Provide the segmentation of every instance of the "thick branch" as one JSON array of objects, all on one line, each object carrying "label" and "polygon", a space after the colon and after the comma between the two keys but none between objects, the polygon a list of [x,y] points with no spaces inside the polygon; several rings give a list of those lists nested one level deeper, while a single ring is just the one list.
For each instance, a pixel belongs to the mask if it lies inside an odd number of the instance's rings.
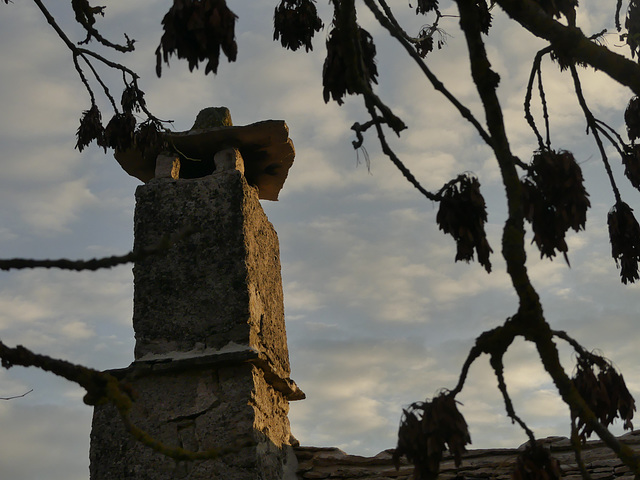
[{"label": "thick branch", "polygon": [[553,48],[561,51],[577,61],[582,62],[606,73],[617,82],[630,88],[636,95],[640,95],[640,66],[634,62],[610,50],[604,46],[598,45],[585,36],[579,28],[565,26],[543,11],[536,2],[529,0],[496,0],[508,15],[533,34],[550,42]]}]

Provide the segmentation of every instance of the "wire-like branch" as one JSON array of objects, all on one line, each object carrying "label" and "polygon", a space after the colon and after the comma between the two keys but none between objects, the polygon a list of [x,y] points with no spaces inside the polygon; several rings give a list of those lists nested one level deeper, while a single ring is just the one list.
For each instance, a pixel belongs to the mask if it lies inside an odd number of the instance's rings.
[{"label": "wire-like branch", "polygon": [[32,392],[33,392],[33,389],[31,389],[26,392],[22,394],[18,395],[11,396],[7,397],[0,397],[0,400],[11,400],[25,397],[27,395]]},{"label": "wire-like branch", "polygon": [[374,107],[365,99],[365,103],[368,111],[372,118],[373,122],[372,124],[368,122],[363,125],[369,125],[365,128],[369,128],[373,124],[376,129],[383,153],[388,156],[392,162],[400,171],[405,178],[421,193],[430,200],[434,201],[439,200],[437,196],[427,190],[422,186],[411,172],[398,157],[388,144],[381,125],[385,121],[379,117],[375,111]]},{"label": "wire-like branch", "polygon": [[48,259],[26,259],[22,258],[6,259],[0,259],[0,270],[24,269],[33,268],[55,268],[64,270],[81,271],[87,270],[92,271],[108,268],[112,268],[119,265],[139,261],[149,256],[153,255],[164,254],[177,243],[188,237],[196,231],[194,227],[189,226],[172,235],[166,235],[156,244],[152,246],[141,250],[133,251],[121,256],[113,256],[96,259],[84,260],[80,260],[58,259],[54,260]]},{"label": "wire-like branch", "polygon": [[594,117],[587,105],[583,94],[579,77],[575,65],[571,65],[569,66],[574,83],[575,92],[586,119],[588,127],[594,137],[602,158],[603,164],[608,177],[617,203],[622,201],[620,193],[617,187],[613,173],[601,139],[599,133],[599,129]]},{"label": "wire-like branch", "polygon": [[533,64],[531,70],[529,79],[526,90],[524,106],[525,118],[536,136],[540,150],[544,149],[544,142],[540,134],[530,109],[534,81],[536,77],[540,75],[540,67],[542,58],[544,54],[550,52],[552,48],[548,47],[539,51],[534,58]]},{"label": "wire-like branch", "polygon": [[490,362],[498,381],[498,387],[503,397],[507,414],[512,420],[512,422],[518,423],[528,436],[531,446],[535,446],[536,442],[534,433],[516,413],[512,402],[507,390],[507,388],[504,376],[503,353],[492,355]]},{"label": "wire-like branch", "polygon": [[[431,83],[434,89],[442,93],[459,112],[461,116],[471,123],[476,129],[486,144],[491,145],[492,141],[489,135],[473,115],[470,110],[455,98],[444,85],[428,67],[412,45],[405,37],[404,31],[397,26],[397,24],[385,16],[375,4],[373,0],[364,0],[365,3],[372,12],[380,24],[389,31],[392,36],[397,39],[416,63]],[[391,11],[384,0],[378,0],[380,4],[386,7],[385,11]]]}]

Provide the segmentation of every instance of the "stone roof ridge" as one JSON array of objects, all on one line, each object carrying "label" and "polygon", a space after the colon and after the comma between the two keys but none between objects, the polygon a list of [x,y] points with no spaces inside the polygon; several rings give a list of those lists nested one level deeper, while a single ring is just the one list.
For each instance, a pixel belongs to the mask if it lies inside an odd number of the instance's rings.
[{"label": "stone roof ridge", "polygon": [[[299,446],[294,448],[298,461],[298,470],[297,475],[299,480],[409,480],[413,479],[413,467],[403,457],[400,467],[397,471],[392,460],[394,449],[384,450],[372,457],[350,455],[335,447],[311,447]],[[452,455],[445,454],[441,464],[439,480],[509,480],[518,456],[526,447],[526,443],[516,448],[493,448],[468,450],[463,456],[461,466],[456,469]],[[591,440],[582,446],[582,458],[593,480],[630,480],[634,477],[629,470],[601,440]],[[544,445],[559,462],[563,480],[582,480],[570,441],[567,437],[553,436],[537,440]],[[621,441],[640,453],[640,429],[617,437]]]}]

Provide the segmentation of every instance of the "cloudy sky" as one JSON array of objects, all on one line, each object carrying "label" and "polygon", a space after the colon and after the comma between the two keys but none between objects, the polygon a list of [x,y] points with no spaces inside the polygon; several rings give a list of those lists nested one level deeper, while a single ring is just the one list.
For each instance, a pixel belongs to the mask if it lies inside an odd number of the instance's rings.
[{"label": "cloudy sky", "polygon": [[[348,99],[343,107],[323,103],[320,77],[327,29],[318,34],[313,54],[285,51],[271,41],[274,0],[228,1],[237,16],[238,61],[231,65],[222,60],[219,75],[206,77],[175,60],[156,79],[154,51],[160,36],[159,22],[171,3],[167,0],[110,1],[101,27],[118,41],[125,31],[137,40],[137,52],[121,60],[139,72],[148,104],[159,118],[173,119],[176,131],[188,129],[200,108],[219,105],[229,106],[236,126],[266,119],[285,119],[298,154],[279,201],[262,203],[280,238],[288,336],[293,376],[308,398],[291,406],[292,433],[305,445],[338,446],[349,453],[371,455],[393,446],[402,407],[455,385],[461,366],[476,336],[513,314],[517,305],[498,253],[493,255],[494,272],[490,276],[476,263],[454,265],[455,245],[435,225],[436,206],[419,195],[382,154],[372,134],[366,140],[370,170],[351,146],[353,122],[367,120],[359,98]],[[125,174],[111,156],[92,146],[80,154],[74,147],[79,115],[91,105],[66,49],[31,1],[0,5],[0,203],[0,257],[88,258],[128,252],[131,248],[134,191],[139,182]],[[583,168],[592,203],[586,231],[569,237],[571,269],[562,261],[540,261],[532,249],[530,271],[553,328],[566,329],[589,349],[598,349],[621,369],[633,394],[640,394],[637,316],[638,286],[621,286],[606,235],[606,214],[613,202],[595,146],[586,131],[568,76],[546,61],[542,68],[552,117],[552,139],[556,147],[572,150]],[[73,273],[40,270],[0,273],[0,338],[9,345],[23,344],[39,352],[102,369],[124,367],[133,360],[131,265],[94,273]],[[361,14],[362,24],[373,34],[378,46],[379,93],[410,126],[392,146],[426,188],[434,190],[463,171],[478,174],[490,212],[487,230],[497,253],[505,209],[496,163],[475,132],[432,88],[369,15]],[[88,444],[91,410],[82,404],[82,391],[63,380],[28,369],[0,370],[0,397],[34,391],[22,399],[0,402],[0,479],[80,480],[88,478]],[[513,150],[526,161],[537,144],[523,117],[522,105],[532,57],[543,45],[497,11],[488,52],[502,79],[500,93]],[[507,382],[517,410],[539,436],[568,434],[568,414],[529,346],[517,341],[507,353]],[[495,380],[484,357],[471,368],[471,376],[460,398],[475,447],[517,446],[526,439],[505,417]],[[464,40],[455,18],[445,18],[441,26],[448,32],[446,48],[429,55],[429,65],[479,118],[483,119],[464,57]],[[594,114],[622,131],[622,113],[630,94],[600,74],[583,70],[584,91]],[[578,22],[587,34],[613,27],[614,2],[584,2]],[[70,19],[68,2],[49,2],[51,9],[76,40],[83,39]],[[416,18],[406,0],[393,3],[400,18],[416,31],[429,19]],[[624,186],[623,195],[631,207],[640,205],[638,193]],[[118,77],[105,72],[115,93],[119,91]],[[616,176],[624,184],[618,159],[612,154]],[[328,22],[328,5],[322,0],[318,6]],[[571,353],[564,349],[564,360],[571,371]],[[618,35],[609,35],[607,44],[614,49]],[[441,2],[446,13],[454,13],[448,2]]]}]

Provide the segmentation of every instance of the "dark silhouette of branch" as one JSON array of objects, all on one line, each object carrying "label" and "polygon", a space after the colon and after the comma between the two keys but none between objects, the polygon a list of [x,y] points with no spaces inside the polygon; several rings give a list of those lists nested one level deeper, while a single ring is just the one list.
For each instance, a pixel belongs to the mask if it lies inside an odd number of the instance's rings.
[{"label": "dark silhouette of branch", "polygon": [[518,423],[528,436],[531,446],[534,447],[536,443],[534,434],[526,424],[516,413],[512,402],[507,390],[507,388],[504,376],[503,353],[499,353],[491,356],[490,362],[498,381],[498,387],[503,397],[507,414],[512,420],[512,422]]},{"label": "dark silhouette of branch", "polygon": [[56,268],[66,270],[81,271],[88,270],[93,271],[101,269],[109,268],[128,263],[139,261],[149,256],[163,254],[173,247],[178,243],[197,231],[194,227],[189,226],[172,235],[165,235],[156,245],[136,251],[132,251],[122,256],[113,256],[96,259],[86,260],[79,260],[57,259],[58,260],[44,259],[43,260],[18,258],[0,260],[0,270],[5,270],[35,268]]},{"label": "dark silhouette of branch", "polygon": [[497,4],[513,19],[533,34],[550,42],[554,49],[560,50],[569,57],[603,72],[622,85],[629,87],[636,95],[640,95],[640,66],[622,55],[616,53],[603,46],[593,42],[590,38],[585,36],[579,28],[564,25],[543,11],[537,2],[530,0],[496,0]]},{"label": "dark silhouette of branch", "polygon": [[579,77],[575,65],[569,66],[574,83],[574,88],[580,105],[584,113],[588,125],[587,130],[590,130],[596,142],[613,192],[617,203],[622,201],[612,170],[601,139],[599,133],[598,125],[593,115],[587,105],[583,94]]},{"label": "dark silhouette of branch", "polygon": [[[459,112],[461,116],[470,122],[476,129],[483,140],[490,146],[491,144],[491,138],[473,115],[470,110],[457,100],[437,77],[428,67],[412,45],[405,37],[404,31],[398,27],[393,17],[388,18],[378,9],[373,0],[364,0],[365,3],[372,12],[381,25],[386,28],[393,37],[396,38],[405,49],[409,55],[417,64],[427,78],[431,83],[434,89],[442,93]],[[389,8],[383,0],[378,1],[385,7],[385,11],[390,12]]]},{"label": "dark silhouette of branch", "polygon": [[33,389],[31,389],[26,392],[20,395],[11,396],[7,397],[0,397],[0,400],[11,400],[24,397],[30,393],[33,392]]},{"label": "dark silhouette of branch", "polygon": [[239,450],[243,445],[235,445],[222,449],[210,449],[203,451],[194,452],[178,447],[167,446],[133,424],[130,420],[129,415],[135,395],[128,384],[119,381],[112,375],[66,361],[35,353],[20,345],[14,348],[9,347],[0,340],[0,361],[3,368],[8,369],[14,366],[33,367],[55,374],[77,384],[87,392],[84,398],[84,402],[89,405],[96,405],[109,400],[117,409],[126,429],[132,436],[145,445],[162,454],[177,460],[199,460],[215,458],[222,452],[227,452]]}]

